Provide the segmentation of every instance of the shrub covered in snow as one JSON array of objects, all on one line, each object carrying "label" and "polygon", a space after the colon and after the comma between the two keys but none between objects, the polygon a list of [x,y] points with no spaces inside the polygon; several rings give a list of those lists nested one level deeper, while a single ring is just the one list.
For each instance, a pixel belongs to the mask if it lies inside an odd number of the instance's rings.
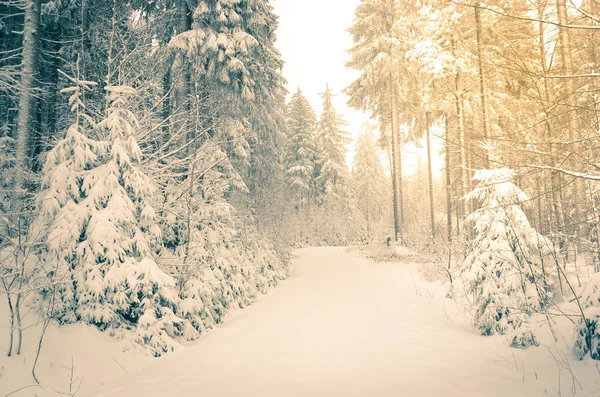
[{"label": "shrub covered in snow", "polygon": [[468,217],[467,221],[474,222],[475,239],[470,253],[464,261],[461,270],[466,292],[471,295],[475,309],[474,318],[474,325],[484,335],[509,334],[512,347],[525,347],[539,343],[529,324],[529,317],[531,313],[542,310],[546,307],[551,286],[550,266],[545,265],[544,259],[553,249],[550,241],[536,232],[529,222],[520,206],[528,197],[512,181],[514,175],[513,171],[506,169],[477,171],[474,178],[479,184],[466,198],[478,200],[482,206]]},{"label": "shrub covered in snow", "polygon": [[587,284],[580,299],[585,318],[581,318],[576,329],[575,353],[578,358],[582,359],[589,353],[592,358],[596,360],[600,360],[600,273],[596,273]]},{"label": "shrub covered in snow", "polygon": [[[250,225],[241,225],[235,221],[235,209],[224,200],[222,188],[227,188],[222,171],[213,168],[203,172],[202,184],[187,193],[184,200],[177,199],[177,189],[166,188],[166,214],[162,223],[164,246],[158,259],[177,281],[177,293],[180,300],[179,315],[187,321],[185,339],[195,339],[202,331],[222,322],[224,314],[233,309],[246,306],[261,293],[265,292],[285,277],[284,261],[276,253],[272,246]],[[214,164],[219,155],[225,156],[216,148],[196,165],[204,170],[203,163]]]},{"label": "shrub covered in snow", "polygon": [[[127,107],[127,97],[136,91],[129,87],[106,87],[109,103],[105,119],[95,125],[89,117],[80,117],[83,105],[80,100],[81,81],[74,89],[70,102],[76,104],[77,120],[49,153],[45,166],[44,188],[40,194],[40,217],[36,226],[46,230],[47,261],[57,264],[51,275],[60,287],[52,291],[55,304],[54,315],[61,324],[82,321],[113,332],[123,329],[133,329],[138,323],[153,329],[154,335],[147,334],[139,341],[165,351],[168,345],[155,340],[162,338],[156,334],[171,327],[162,320],[176,305],[172,289],[176,282],[160,269],[152,257],[152,247],[160,232],[154,221],[155,214],[151,202],[154,187],[150,179],[140,168],[141,152],[136,140],[137,119]],[[101,140],[88,139],[84,126],[94,130]]]},{"label": "shrub covered in snow", "polygon": [[[129,347],[146,346],[156,356],[174,349],[177,340],[193,340],[205,329],[221,321],[224,314],[232,308],[245,306],[261,292],[265,291],[285,276],[283,262],[257,233],[248,232],[243,241],[231,216],[234,209],[222,199],[223,190],[229,188],[223,182],[222,168],[203,173],[205,185],[195,188],[197,202],[174,199],[166,203],[170,210],[158,215],[153,206],[155,185],[142,166],[142,152],[137,142],[139,123],[128,107],[127,98],[136,93],[132,87],[107,86],[108,104],[105,118],[97,124],[85,113],[80,94],[90,83],[75,81],[77,86],[64,90],[72,93],[70,101],[76,114],[76,121],[48,154],[44,170],[45,177],[39,199],[40,214],[32,231],[44,236],[44,254],[48,267],[49,286],[41,294],[53,304],[52,316],[60,323],[86,322],[129,341]],[[213,163],[221,152],[214,150],[203,161]],[[188,217],[178,217],[178,207],[183,207]]]}]

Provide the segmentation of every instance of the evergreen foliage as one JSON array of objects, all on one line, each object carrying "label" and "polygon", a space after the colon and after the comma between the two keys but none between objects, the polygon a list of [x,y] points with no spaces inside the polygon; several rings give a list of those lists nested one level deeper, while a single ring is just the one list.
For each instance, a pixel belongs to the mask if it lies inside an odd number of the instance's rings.
[{"label": "evergreen foliage", "polygon": [[287,119],[287,141],[285,147],[285,153],[286,181],[293,195],[294,201],[297,211],[300,211],[310,205],[309,200],[313,199],[315,194],[314,185],[314,172],[316,157],[315,137],[316,135],[316,116],[310,104],[299,89],[293,96],[288,106]]},{"label": "evergreen foliage", "polygon": [[553,250],[552,243],[532,227],[520,206],[529,198],[513,183],[514,173],[506,168],[496,170],[483,170],[476,172],[474,179],[479,185],[465,198],[478,200],[482,206],[469,216],[468,221],[474,223],[475,238],[473,242],[471,251],[463,263],[461,272],[466,284],[465,288],[466,292],[472,294],[475,308],[474,325],[484,335],[509,334],[512,347],[525,347],[539,343],[529,324],[529,316],[545,309],[548,303],[552,285],[551,271],[545,264],[544,260]]}]

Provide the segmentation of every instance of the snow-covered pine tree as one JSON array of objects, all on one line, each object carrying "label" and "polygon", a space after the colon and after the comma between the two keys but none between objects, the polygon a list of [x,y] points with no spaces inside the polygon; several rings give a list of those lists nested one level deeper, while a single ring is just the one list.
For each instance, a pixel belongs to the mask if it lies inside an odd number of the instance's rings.
[{"label": "snow-covered pine tree", "polygon": [[53,264],[47,271],[55,287],[42,292],[53,301],[53,311],[51,315],[60,323],[72,323],[78,320],[76,313],[77,305],[75,294],[75,272],[80,269],[77,248],[82,229],[89,219],[88,210],[84,204],[86,194],[83,189],[83,179],[93,168],[99,165],[100,157],[105,149],[104,144],[87,137],[96,126],[92,118],[87,115],[84,103],[82,102],[83,92],[97,85],[95,82],[83,81],[65,75],[73,85],[60,91],[70,94],[69,100],[70,110],[74,113],[75,119],[73,123],[66,131],[63,138],[57,141],[53,148],[47,153],[43,171],[41,190],[37,199],[39,214],[32,227],[30,234],[40,236],[45,243],[46,261]]},{"label": "snow-covered pine tree", "polygon": [[345,123],[341,116],[335,110],[332,103],[333,93],[327,84],[325,92],[321,94],[323,101],[322,112],[314,135],[315,159],[313,174],[313,186],[311,190],[311,200],[317,204],[314,211],[311,210],[309,222],[315,227],[314,236],[319,239],[318,243],[322,243],[334,245],[343,245],[348,243],[350,231],[353,227],[356,213],[350,206],[351,199],[349,189],[348,179],[349,175],[346,160],[346,149],[345,145],[349,142],[348,133],[343,130]]},{"label": "snow-covered pine tree", "polygon": [[331,194],[335,196],[340,194],[339,190],[345,183],[348,177],[348,168],[346,162],[346,145],[350,141],[347,132],[343,130],[346,124],[342,117],[337,112],[334,108],[332,102],[333,93],[327,84],[325,92],[321,95],[323,99],[323,106],[321,116],[318,125],[316,141],[316,149],[317,157],[316,172],[317,176],[316,180],[320,193],[326,197]]},{"label": "snow-covered pine tree", "polygon": [[[256,296],[258,285],[270,284],[265,279],[283,277],[277,274],[284,263],[266,243],[236,210],[247,209],[235,201],[248,192],[248,188],[241,176],[252,167],[264,164],[264,159],[250,159],[253,149],[262,154],[278,156],[274,143],[283,128],[281,109],[284,97],[283,80],[279,73],[282,62],[274,46],[276,19],[271,6],[265,1],[202,1],[195,3],[179,2],[176,11],[187,26],[179,25],[168,47],[176,53],[178,61],[173,65],[172,77],[190,75],[173,85],[176,91],[187,94],[187,109],[186,132],[173,147],[177,155],[165,157],[179,160],[160,165],[169,171],[161,181],[165,196],[162,227],[165,247],[160,257],[161,263],[169,267],[177,282],[178,295],[182,299],[181,314],[194,326],[187,330],[186,339],[192,339],[205,329],[221,321],[227,311],[247,304]],[[260,242],[253,247],[270,253],[269,260],[248,261],[248,247],[245,243],[249,236]],[[264,171],[254,168],[249,173],[257,178],[252,181],[253,191],[260,189]],[[262,274],[264,262],[268,262],[270,270]],[[279,166],[277,158],[272,158],[274,169]],[[251,252],[257,256],[265,257],[265,252]],[[181,95],[175,93],[175,99],[181,103]],[[188,147],[185,151],[178,150],[181,145]]]},{"label": "snow-covered pine tree", "polygon": [[285,276],[285,267],[281,266],[282,260],[276,256],[272,247],[264,241],[256,231],[248,231],[243,235],[238,232],[239,225],[234,222],[233,216],[235,212],[232,206],[220,201],[216,206],[209,203],[199,204],[198,215],[202,215],[204,222],[196,224],[190,235],[189,257],[185,271],[185,277],[178,278],[178,289],[181,300],[181,315],[189,321],[195,332],[200,333],[222,322],[226,312],[247,306],[261,293],[265,293]]},{"label": "snow-covered pine tree", "polygon": [[92,208],[85,233],[87,238],[79,248],[83,269],[77,282],[78,314],[85,322],[96,323],[99,319],[102,326],[125,327],[129,324],[137,325],[136,343],[149,345],[157,356],[172,349],[174,343],[168,338],[180,336],[181,320],[174,313],[177,300],[172,290],[175,285],[174,280],[161,269],[154,260],[152,247],[160,243],[160,230],[155,219],[156,215],[151,200],[155,188],[152,181],[141,167],[142,153],[136,139],[138,124],[137,118],[128,108],[127,97],[137,94],[134,88],[124,86],[107,86],[108,106],[105,119],[98,123],[98,129],[107,146],[102,165],[93,169],[84,179],[83,189],[86,193],[86,202]]},{"label": "snow-covered pine tree", "polygon": [[466,219],[474,224],[475,239],[471,251],[465,260],[460,270],[465,283],[465,293],[471,294],[475,308],[474,325],[483,335],[508,334],[512,347],[523,347],[539,344],[538,340],[529,324],[529,317],[532,313],[542,311],[547,307],[548,295],[552,287],[551,266],[545,266],[544,257],[551,253],[553,249],[552,243],[545,237],[539,234],[530,224],[520,205],[528,199],[525,193],[513,184],[514,172],[508,169],[478,170],[474,177],[478,186],[464,198],[478,200],[482,206]]},{"label": "snow-covered pine tree", "polygon": [[[237,302],[249,303],[244,297],[244,281],[239,279],[238,253],[235,249],[238,233],[233,221],[234,208],[224,200],[225,193],[230,190],[231,182],[228,177],[238,175],[232,169],[227,157],[218,145],[207,142],[204,149],[197,154],[190,166],[186,183],[178,184],[172,181],[165,187],[166,201],[166,209],[162,222],[165,250],[161,253],[160,262],[169,267],[177,282],[177,289],[182,302],[182,316],[190,320],[194,328],[189,330],[186,339],[193,339],[206,329],[221,322],[222,316]],[[222,163],[222,167],[214,166]]]},{"label": "snow-covered pine tree", "polygon": [[228,178],[236,174],[219,145],[208,141],[193,160],[186,183],[178,184],[172,181],[165,187],[166,198],[164,215],[162,222],[164,246],[159,259],[162,265],[170,270],[177,283],[176,291],[180,300],[178,315],[187,320],[181,334],[187,340],[195,339],[203,332],[222,322],[224,315],[230,310],[248,305],[260,293],[264,293],[285,276],[285,266],[273,249],[255,230],[251,230],[248,225],[236,222],[236,209],[224,199],[233,184]]},{"label": "snow-covered pine tree", "polygon": [[[244,116],[250,120],[249,129],[251,133],[249,140],[250,152],[250,165],[244,178],[249,190],[249,197],[254,198],[251,202],[253,217],[260,224],[262,232],[269,233],[273,240],[279,239],[284,226],[280,221],[281,213],[288,210],[284,186],[283,146],[285,142],[285,98],[287,91],[284,86],[285,79],[280,74],[283,67],[283,61],[279,52],[275,46],[276,34],[279,23],[270,0],[255,0],[247,2],[247,7],[240,3],[238,7],[242,12],[242,17],[248,22],[243,25],[248,33],[257,40],[258,44],[253,50],[252,56],[245,62],[253,81],[254,101],[244,103]],[[238,212],[243,210],[237,205]]]},{"label": "snow-covered pine tree", "polygon": [[372,229],[372,225],[380,221],[384,212],[384,208],[388,205],[386,184],[387,184],[382,164],[375,145],[375,138],[370,125],[366,125],[357,140],[354,161],[354,170],[352,179],[354,189],[356,192],[357,203],[366,221],[366,231],[367,241],[370,241],[375,235]]},{"label": "snow-covered pine tree", "polygon": [[363,0],[356,9],[353,24],[348,30],[353,38],[354,45],[349,51],[351,59],[346,65],[361,72],[361,75],[346,88],[346,92],[350,97],[349,104],[355,108],[371,112],[373,117],[379,118],[383,126],[391,131],[392,173],[395,240],[402,242],[404,230],[404,216],[402,178],[402,136],[399,117],[401,111],[399,107],[405,75],[399,66],[405,57],[403,49],[405,41],[399,40],[393,26],[403,20],[402,16],[407,8],[412,7],[412,2],[403,2],[384,0]]},{"label": "snow-covered pine tree", "polygon": [[47,231],[47,262],[57,262],[52,277],[60,284],[54,316],[61,322],[82,321],[113,332],[137,327],[135,342],[150,346],[156,356],[173,348],[172,336],[178,336],[181,320],[174,315],[176,296],[171,292],[175,281],[159,268],[152,257],[152,245],[156,243],[159,232],[154,220],[155,214],[150,202],[153,189],[153,183],[140,167],[142,154],[136,140],[137,118],[127,107],[126,97],[135,94],[134,88],[106,86],[109,103],[105,118],[95,126],[99,141],[93,140],[86,136],[81,119],[85,119],[90,127],[94,127],[92,119],[82,113],[81,86],[90,86],[89,82],[76,81],[78,86],[62,90],[73,93],[70,99],[73,110],[77,111],[77,120],[49,153],[44,169],[45,178],[40,198],[41,212],[36,226]]},{"label": "snow-covered pine tree", "polygon": [[314,171],[316,154],[315,147],[316,119],[315,113],[310,104],[299,88],[288,105],[287,122],[287,140],[285,148],[285,173],[287,185],[291,192],[296,210],[300,213],[310,205],[311,197],[314,193]]},{"label": "snow-covered pine tree", "polygon": [[[189,11],[189,15],[180,15],[181,18],[189,20],[190,25],[186,31],[180,26],[177,35],[170,40],[169,46],[183,58],[179,65],[183,69],[189,69],[191,79],[183,83],[191,101],[193,96],[203,98],[210,97],[210,101],[203,103],[208,116],[207,122],[212,134],[219,134],[223,140],[223,147],[231,158],[235,157],[247,167],[250,140],[256,142],[255,129],[264,129],[271,121],[273,105],[283,101],[283,79],[279,73],[282,63],[279,52],[274,48],[276,20],[272,7],[265,0],[243,1],[213,1],[201,0],[194,7],[184,2],[184,8]],[[248,121],[251,115],[261,122],[253,125]]]}]

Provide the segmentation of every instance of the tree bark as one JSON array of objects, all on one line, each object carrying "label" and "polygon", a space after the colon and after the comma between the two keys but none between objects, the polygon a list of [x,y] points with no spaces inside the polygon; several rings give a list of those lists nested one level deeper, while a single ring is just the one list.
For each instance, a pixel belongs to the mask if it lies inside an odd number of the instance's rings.
[{"label": "tree bark", "polygon": [[[480,95],[482,110],[483,138],[486,143],[490,140],[490,136],[489,109],[486,78],[483,57],[483,37],[479,3],[477,3],[474,10],[476,25],[477,56],[478,60],[478,70],[480,86]],[[484,154],[485,167],[489,169],[490,167],[489,152],[486,150]]]},{"label": "tree bark", "polygon": [[434,205],[433,182],[432,162],[431,151],[430,121],[430,117],[428,112],[426,112],[426,129],[427,157],[428,167],[429,195],[429,199],[431,231],[431,238],[434,239],[435,237],[435,222]]},{"label": "tree bark", "polygon": [[[564,26],[568,24],[568,18],[566,4],[566,0],[556,0],[559,26],[559,37],[562,71],[565,76],[573,76],[572,56],[571,52],[569,32]],[[577,112],[577,105],[574,99],[576,92],[573,80],[572,78],[565,78],[566,87],[565,98],[565,103],[567,107],[566,114],[568,121],[569,141],[576,140],[581,137],[580,128],[580,124]],[[584,179],[578,178],[574,182],[573,186],[574,192],[574,218],[570,230],[580,236],[582,227],[583,215],[581,210],[585,205],[586,200]],[[576,152],[583,155],[581,144],[577,143],[569,144],[571,152]],[[572,169],[579,171],[583,169],[573,161],[571,161]],[[571,160],[575,156],[570,156]]]},{"label": "tree bark", "polygon": [[447,226],[447,236],[448,246],[451,247],[453,238],[452,226],[452,202],[451,181],[450,158],[450,144],[448,119],[447,115],[444,116],[445,124],[445,162],[446,192]]},{"label": "tree bark", "polygon": [[16,150],[16,169],[15,188],[18,193],[23,189],[25,181],[25,175],[30,166],[30,153],[31,133],[34,114],[34,91],[38,65],[37,61],[40,17],[41,9],[41,0],[25,0],[25,13],[23,29],[22,59],[20,81],[20,91],[18,108]]},{"label": "tree bark", "polygon": [[[552,204],[551,208],[554,214],[557,236],[558,234],[558,245],[562,252],[564,252],[565,244],[564,238],[565,224],[565,220],[562,189],[562,177],[556,172],[552,171],[551,176],[551,187],[550,192]],[[555,161],[552,126],[550,122],[551,115],[546,104],[550,104],[550,93],[547,79],[543,78],[543,96],[542,104],[545,114],[545,124],[548,142],[548,147],[550,154],[548,160],[551,166],[555,167]],[[540,21],[538,24],[538,40],[540,60],[543,75],[547,75],[548,73],[544,23],[543,24],[544,12],[541,0],[538,4],[538,18]]]},{"label": "tree bark", "polygon": [[389,95],[391,114],[392,152],[392,170],[394,209],[394,228],[396,241],[402,243],[404,238],[403,233],[403,211],[402,188],[402,176],[401,153],[400,133],[397,108],[395,88],[396,84],[392,73],[390,73],[389,82]]},{"label": "tree bark", "polygon": [[165,73],[164,73],[162,82],[163,92],[162,114],[163,124],[162,128],[163,136],[162,141],[167,142],[170,137],[170,128],[169,128],[171,112],[171,65],[167,65]]},{"label": "tree bark", "polygon": [[[187,143],[194,139],[194,132],[190,125],[191,111],[191,102],[192,83],[190,67],[192,60],[182,53],[179,53],[181,71],[177,87],[176,97],[175,98],[179,121],[176,130],[184,129]],[[179,19],[177,29],[177,34],[181,34],[190,30],[192,25],[192,16],[186,0],[179,0],[177,3]],[[190,150],[188,148],[188,155]]]},{"label": "tree bark", "polygon": [[367,202],[366,209],[366,214],[367,232],[367,240],[369,244],[371,240],[370,223],[370,204],[371,203]]},{"label": "tree bark", "polygon": [[[459,155],[461,174],[461,186],[459,199],[462,199],[469,191],[469,173],[467,165],[467,141],[464,123],[464,103],[462,79],[459,71],[456,76],[456,103],[458,120],[459,144],[460,148]],[[469,213],[468,201],[462,200],[462,218],[463,220]],[[456,226],[460,228],[462,226],[458,225]]]}]

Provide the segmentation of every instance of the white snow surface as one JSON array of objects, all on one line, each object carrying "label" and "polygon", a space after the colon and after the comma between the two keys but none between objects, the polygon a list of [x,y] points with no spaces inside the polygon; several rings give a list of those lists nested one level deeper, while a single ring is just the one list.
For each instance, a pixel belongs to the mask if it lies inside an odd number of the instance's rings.
[{"label": "white snow surface", "polygon": [[[48,377],[47,371],[60,372],[68,385],[61,365],[70,364],[70,356],[76,355],[75,364],[84,381],[78,397],[247,396],[251,397],[324,396],[396,396],[492,397],[496,396],[527,397],[560,395],[571,396],[573,384],[571,370],[577,377],[577,396],[598,396],[600,391],[600,370],[591,359],[579,362],[567,357],[560,367],[552,357],[561,353],[542,347],[520,350],[509,348],[501,336],[485,337],[477,335],[455,305],[439,297],[440,287],[420,280],[418,265],[393,263],[375,263],[343,248],[310,248],[299,251],[293,263],[291,276],[275,290],[257,300],[252,306],[232,313],[224,324],[194,344],[159,359],[120,353],[110,345],[111,338],[82,324],[52,329],[43,353],[42,378]],[[77,346],[70,346],[68,337],[57,335],[64,328],[75,344],[86,343],[87,364]],[[0,375],[0,396],[8,392],[3,386],[12,364],[0,362],[5,376]],[[12,396],[47,395],[39,389],[32,388]],[[49,356],[57,357],[64,351],[63,363],[48,364]]]},{"label": "white snow surface", "polygon": [[557,391],[548,379],[535,381],[534,372],[528,370],[526,363],[513,364],[515,350],[505,347],[503,339],[478,336],[471,330],[449,324],[446,311],[441,304],[420,294],[417,266],[397,264],[376,264],[340,248],[314,248],[301,251],[294,264],[291,277],[276,290],[250,307],[233,315],[224,326],[192,347],[166,357],[147,370],[122,379],[113,386],[91,394],[96,397],[137,396],[258,396],[265,397],[302,396],[495,396],[539,396],[556,395]]}]

